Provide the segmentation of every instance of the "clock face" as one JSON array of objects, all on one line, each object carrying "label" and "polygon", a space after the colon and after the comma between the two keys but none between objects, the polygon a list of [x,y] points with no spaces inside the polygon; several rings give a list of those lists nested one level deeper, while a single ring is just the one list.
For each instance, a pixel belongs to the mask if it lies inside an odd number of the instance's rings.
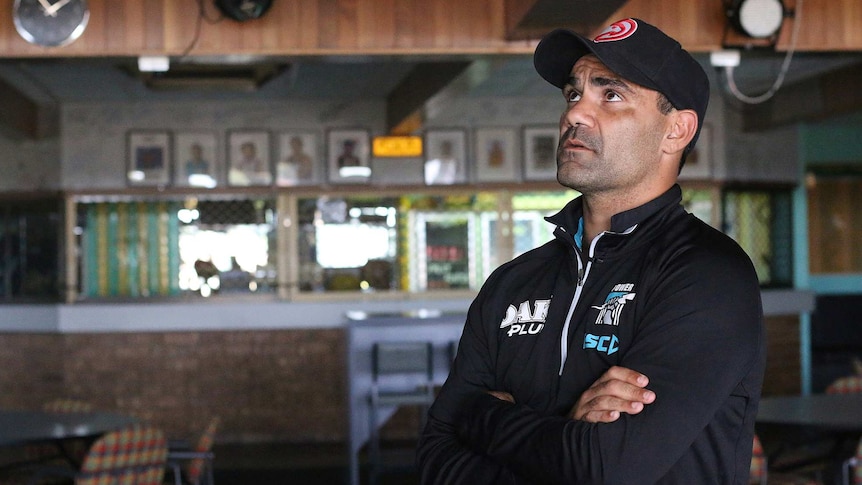
[{"label": "clock face", "polygon": [[86,0],[15,0],[13,11],[14,22],[17,30],[24,39],[32,43],[45,46],[61,46],[70,43],[79,37],[86,27],[89,17],[89,11]]}]

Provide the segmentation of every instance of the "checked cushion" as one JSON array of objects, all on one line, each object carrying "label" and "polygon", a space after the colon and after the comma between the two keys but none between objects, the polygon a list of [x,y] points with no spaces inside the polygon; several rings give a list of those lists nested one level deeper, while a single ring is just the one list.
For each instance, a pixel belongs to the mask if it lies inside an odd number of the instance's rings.
[{"label": "checked cushion", "polygon": [[105,434],[92,445],[75,479],[75,485],[161,485],[164,475],[167,453],[167,443],[162,431],[148,425],[139,424]]}]

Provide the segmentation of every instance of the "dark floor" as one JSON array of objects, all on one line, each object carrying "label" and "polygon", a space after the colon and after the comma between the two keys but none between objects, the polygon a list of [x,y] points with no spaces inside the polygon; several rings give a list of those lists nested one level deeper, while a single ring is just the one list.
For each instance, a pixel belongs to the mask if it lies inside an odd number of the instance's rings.
[{"label": "dark floor", "polygon": [[[297,445],[293,444],[223,445],[216,444],[213,450],[215,454],[215,481],[217,485],[310,485],[349,484],[348,456],[345,447],[341,445]],[[400,446],[396,451],[389,450],[385,455],[394,468],[380,475],[377,485],[418,485],[418,480],[413,465],[413,451]],[[360,460],[360,475],[363,484],[368,483],[368,470],[363,456]]]}]

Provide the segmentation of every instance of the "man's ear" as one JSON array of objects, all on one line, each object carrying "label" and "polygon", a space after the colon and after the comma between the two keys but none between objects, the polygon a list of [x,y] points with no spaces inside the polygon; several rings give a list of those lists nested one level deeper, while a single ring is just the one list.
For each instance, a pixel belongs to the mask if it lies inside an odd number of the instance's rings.
[{"label": "man's ear", "polygon": [[697,129],[698,121],[697,114],[692,110],[680,110],[672,113],[673,119],[669,132],[666,138],[666,151],[670,153],[681,151],[688,145],[694,136]]}]

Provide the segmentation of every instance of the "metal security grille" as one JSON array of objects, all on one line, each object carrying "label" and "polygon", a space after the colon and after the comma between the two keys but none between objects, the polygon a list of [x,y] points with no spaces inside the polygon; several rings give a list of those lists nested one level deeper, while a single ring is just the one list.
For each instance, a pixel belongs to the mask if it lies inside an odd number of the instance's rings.
[{"label": "metal security grille", "polygon": [[206,297],[218,294],[275,292],[277,288],[276,247],[276,204],[274,199],[250,198],[219,200],[200,200],[191,198],[186,200],[179,216],[181,223],[179,241],[179,285],[181,290]]},{"label": "metal security grille", "polygon": [[791,194],[789,189],[777,190],[726,190],[723,195],[723,228],[726,233],[739,243],[753,261],[761,286],[768,287],[792,287],[792,225]]},{"label": "metal security grille", "polygon": [[225,225],[248,224],[260,224],[265,223],[266,217],[266,211],[272,211],[272,204],[262,200],[227,200],[225,201],[198,201],[197,208],[199,215],[197,222],[200,225]]}]

